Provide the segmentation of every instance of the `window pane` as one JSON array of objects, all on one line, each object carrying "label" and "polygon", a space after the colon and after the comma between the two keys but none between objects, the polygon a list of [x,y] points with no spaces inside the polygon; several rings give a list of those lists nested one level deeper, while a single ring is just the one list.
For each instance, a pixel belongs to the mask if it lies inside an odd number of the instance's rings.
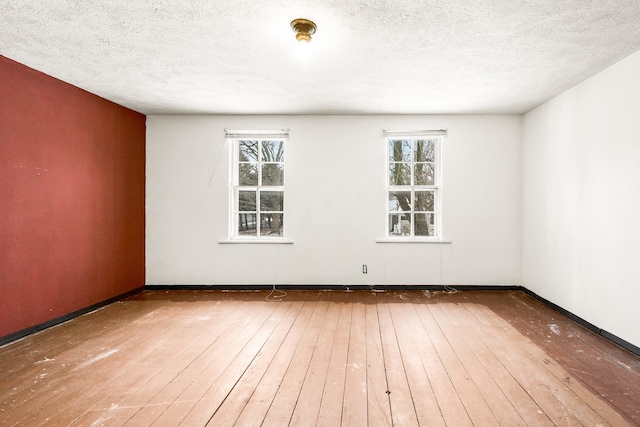
[{"label": "window pane", "polygon": [[411,214],[389,214],[389,235],[395,235],[399,236],[401,235],[406,236],[411,234]]},{"label": "window pane", "polygon": [[283,214],[279,213],[275,214],[261,214],[261,236],[267,236],[280,237],[282,236],[283,222]]},{"label": "window pane", "polygon": [[256,191],[238,191],[238,211],[251,211],[256,212]]},{"label": "window pane", "polygon": [[260,196],[260,211],[283,211],[283,191],[261,191]]},{"label": "window pane", "polygon": [[390,212],[396,212],[411,211],[411,191],[393,191],[389,193],[388,208]]},{"label": "window pane", "polygon": [[283,141],[263,141],[262,146],[262,162],[284,162],[284,145]]},{"label": "window pane", "polygon": [[415,191],[415,200],[414,211],[435,211],[435,196],[434,191]]},{"label": "window pane", "polygon": [[244,140],[239,142],[239,160],[242,162],[258,162],[258,141],[250,141]]},{"label": "window pane", "polygon": [[428,140],[415,140],[414,143],[415,158],[414,161],[419,162],[435,162],[435,154],[436,140],[430,139]]},{"label": "window pane", "polygon": [[415,213],[415,236],[436,236],[434,224],[435,214],[431,213],[423,214]]},{"label": "window pane", "polygon": [[389,162],[411,162],[411,140],[389,140]]},{"label": "window pane", "polygon": [[258,185],[258,173],[257,164],[249,163],[243,163],[239,165],[239,186],[253,186]]},{"label": "window pane", "polygon": [[257,227],[256,214],[252,214],[240,213],[238,216],[238,235],[243,236],[257,236]]},{"label": "window pane", "polygon": [[262,164],[262,185],[267,185],[280,186],[284,184],[284,164],[281,163],[277,164]]},{"label": "window pane", "polygon": [[435,170],[433,164],[423,163],[415,164],[415,185],[435,185]]},{"label": "window pane", "polygon": [[396,214],[389,214],[389,235],[400,235],[401,231],[401,219],[402,215]]},{"label": "window pane", "polygon": [[410,164],[406,163],[393,163],[389,165],[389,185],[411,185],[411,168]]}]

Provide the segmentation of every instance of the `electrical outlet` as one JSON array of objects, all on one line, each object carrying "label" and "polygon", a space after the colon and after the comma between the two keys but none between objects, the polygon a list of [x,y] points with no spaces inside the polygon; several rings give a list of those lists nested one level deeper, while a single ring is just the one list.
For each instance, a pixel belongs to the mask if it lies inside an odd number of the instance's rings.
[{"label": "electrical outlet", "polygon": [[367,265],[363,265],[362,268],[362,272],[363,274],[367,274],[368,270]]}]

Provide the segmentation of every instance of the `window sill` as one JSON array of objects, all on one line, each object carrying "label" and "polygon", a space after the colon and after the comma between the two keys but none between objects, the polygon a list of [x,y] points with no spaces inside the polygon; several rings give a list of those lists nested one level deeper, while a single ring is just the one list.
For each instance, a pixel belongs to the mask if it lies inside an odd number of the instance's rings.
[{"label": "window sill", "polygon": [[221,240],[217,243],[222,244],[291,244],[295,243],[291,240],[275,239],[231,239],[227,240]]},{"label": "window sill", "polygon": [[428,244],[451,244],[453,241],[446,239],[438,239],[430,238],[432,239],[424,238],[415,238],[399,237],[395,238],[389,237],[390,238],[377,239],[375,243],[399,243],[403,244],[407,243]]}]

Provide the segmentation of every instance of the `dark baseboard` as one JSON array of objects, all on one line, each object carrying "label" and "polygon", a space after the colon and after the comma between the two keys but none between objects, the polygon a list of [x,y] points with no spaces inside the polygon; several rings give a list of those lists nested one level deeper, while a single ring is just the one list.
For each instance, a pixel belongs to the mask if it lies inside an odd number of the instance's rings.
[{"label": "dark baseboard", "polygon": [[601,329],[587,321],[569,311],[546,299],[538,295],[532,291],[524,287],[521,288],[524,292],[540,302],[549,307],[578,323],[595,333],[600,334]]},{"label": "dark baseboard", "polygon": [[65,322],[77,317],[95,310],[138,293],[144,289],[144,287],[140,287],[130,291],[116,296],[92,305],[72,312],[48,321],[10,334],[2,337],[0,337],[0,346],[4,345],[40,331]]},{"label": "dark baseboard", "polygon": [[640,356],[640,347],[636,346],[635,345],[624,340],[604,330],[601,330],[600,335],[621,347],[639,356]]},{"label": "dark baseboard", "polygon": [[592,324],[584,319],[540,296],[525,287],[521,287],[521,290],[535,299],[555,310],[574,321],[580,324],[595,333],[599,335],[630,352],[640,356],[640,347],[638,347]]},{"label": "dark baseboard", "polygon": [[[319,284],[315,285],[311,284],[304,285],[300,284],[279,284],[275,288],[285,290],[431,290],[435,291],[440,290],[447,290],[446,286],[438,285],[359,285]],[[255,284],[253,285],[146,285],[145,290],[246,290],[250,291],[259,290],[270,290],[274,285]],[[460,290],[522,290],[522,286],[512,285],[456,285],[450,287]]]}]

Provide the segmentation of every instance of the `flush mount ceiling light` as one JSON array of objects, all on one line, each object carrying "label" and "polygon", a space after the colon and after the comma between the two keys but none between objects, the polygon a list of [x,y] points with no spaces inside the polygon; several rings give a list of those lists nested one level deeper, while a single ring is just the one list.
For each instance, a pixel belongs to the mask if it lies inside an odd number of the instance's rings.
[{"label": "flush mount ceiling light", "polygon": [[306,19],[301,18],[295,19],[290,24],[292,29],[296,34],[296,39],[301,42],[309,43],[311,41],[311,37],[316,31],[317,27],[315,23]]}]

